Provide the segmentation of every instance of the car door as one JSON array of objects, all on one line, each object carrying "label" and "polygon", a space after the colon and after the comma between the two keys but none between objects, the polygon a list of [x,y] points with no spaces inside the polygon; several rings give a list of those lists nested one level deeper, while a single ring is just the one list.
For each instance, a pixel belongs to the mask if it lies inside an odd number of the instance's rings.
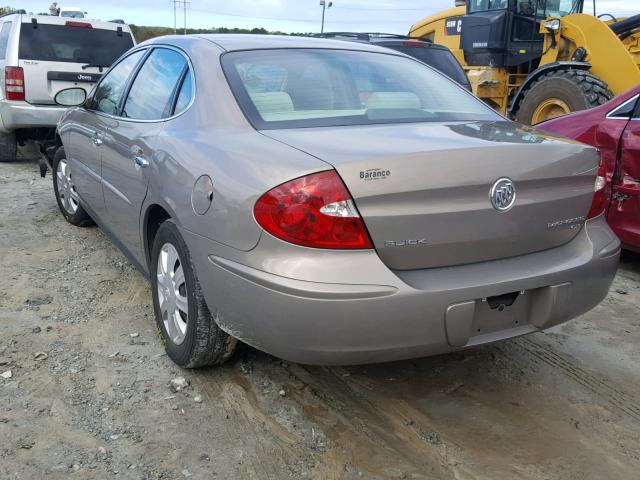
[{"label": "car door", "polygon": [[619,158],[614,176],[612,202],[608,214],[608,220],[610,225],[625,245],[636,250],[640,249],[640,102],[637,103],[633,117],[628,123],[621,136],[619,147]]},{"label": "car door", "polygon": [[154,161],[154,147],[157,136],[170,114],[178,83],[188,66],[188,61],[184,54],[175,49],[167,47],[156,47],[151,51],[137,71],[119,108],[118,117],[104,125],[104,135],[102,147],[102,175],[107,227],[122,245],[135,259],[144,265],[144,257],[139,226],[139,221],[142,204],[146,196],[149,179],[149,164]]},{"label": "car door", "polygon": [[104,200],[102,191],[101,152],[100,147],[102,143],[106,126],[111,121],[124,92],[127,80],[145,54],[143,50],[135,52],[124,58],[111,69],[98,85],[93,95],[88,99],[84,108],[78,109],[72,113],[65,125],[65,143],[66,153],[73,173],[74,183],[79,194],[83,201],[95,215],[101,218],[104,212]]}]

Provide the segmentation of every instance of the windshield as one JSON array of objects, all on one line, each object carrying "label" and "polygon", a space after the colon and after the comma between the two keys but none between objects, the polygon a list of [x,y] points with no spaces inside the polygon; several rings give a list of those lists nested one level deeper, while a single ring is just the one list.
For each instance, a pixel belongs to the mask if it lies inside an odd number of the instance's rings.
[{"label": "windshield", "polygon": [[457,84],[434,70],[412,59],[391,54],[323,49],[281,49],[232,52],[223,56],[223,66],[230,84],[245,114],[256,128],[263,129],[412,122],[487,120],[501,120],[496,113]]},{"label": "windshield", "polygon": [[[533,16],[535,14],[540,17],[562,17],[578,10],[580,0],[528,0],[517,2],[517,13]],[[508,0],[469,0],[469,13],[493,10],[507,9],[508,4]]]},{"label": "windshield", "polygon": [[84,13],[80,11],[62,11],[60,14],[61,17],[76,18],[84,18]]},{"label": "windshield", "polygon": [[[563,17],[571,13],[576,11],[577,6],[574,4],[579,3],[575,0],[546,0],[546,6],[541,4],[539,8],[542,17]],[[545,8],[540,8],[541,7],[547,7]]]},{"label": "windshield", "polygon": [[469,3],[469,13],[491,10],[506,9],[508,1],[506,0],[471,0]]},{"label": "windshield", "polygon": [[115,30],[108,30],[61,25],[39,24],[37,28],[33,28],[30,24],[25,23],[21,26],[19,48],[19,58],[26,60],[68,62],[109,66],[126,51],[134,45],[130,33],[124,32],[119,36]]}]

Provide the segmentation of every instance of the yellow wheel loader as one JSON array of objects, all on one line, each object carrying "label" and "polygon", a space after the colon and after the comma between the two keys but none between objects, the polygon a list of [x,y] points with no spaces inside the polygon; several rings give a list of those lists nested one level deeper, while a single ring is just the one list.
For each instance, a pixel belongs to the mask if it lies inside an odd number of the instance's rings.
[{"label": "yellow wheel loader", "polygon": [[456,7],[425,18],[411,27],[410,35],[431,40],[448,47],[462,64],[467,72],[475,94],[498,111],[525,124],[535,124],[560,115],[597,106],[640,83],[640,14],[621,20],[608,14],[596,15],[596,6],[593,0],[594,16],[583,12],[585,0],[456,0]]}]

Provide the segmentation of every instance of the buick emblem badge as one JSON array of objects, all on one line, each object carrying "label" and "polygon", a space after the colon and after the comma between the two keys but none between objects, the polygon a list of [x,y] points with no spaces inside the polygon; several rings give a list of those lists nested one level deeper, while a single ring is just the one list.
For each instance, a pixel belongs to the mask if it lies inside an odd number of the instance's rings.
[{"label": "buick emblem badge", "polygon": [[512,180],[505,177],[497,180],[492,187],[489,195],[492,206],[498,211],[505,212],[512,208],[516,199],[516,193],[515,186]]}]

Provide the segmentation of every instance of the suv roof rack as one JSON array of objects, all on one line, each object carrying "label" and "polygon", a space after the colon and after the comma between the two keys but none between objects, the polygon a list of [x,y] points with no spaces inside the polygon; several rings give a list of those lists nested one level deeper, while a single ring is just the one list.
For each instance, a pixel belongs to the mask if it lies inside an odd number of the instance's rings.
[{"label": "suv roof rack", "polygon": [[21,14],[25,15],[27,14],[26,10],[22,9],[17,9],[5,13],[1,15],[0,14],[0,18],[3,17],[16,14]]},{"label": "suv roof rack", "polygon": [[397,34],[374,32],[328,32],[324,33],[313,34],[312,37],[325,38],[334,38],[343,37],[355,39],[369,42],[374,39],[407,40],[418,40],[427,43],[433,43],[430,39]]}]

